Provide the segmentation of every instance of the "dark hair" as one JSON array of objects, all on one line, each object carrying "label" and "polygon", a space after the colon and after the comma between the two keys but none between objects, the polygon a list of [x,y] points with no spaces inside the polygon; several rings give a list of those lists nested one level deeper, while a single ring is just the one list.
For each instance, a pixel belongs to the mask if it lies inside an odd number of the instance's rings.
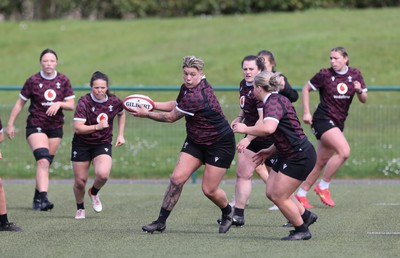
[{"label": "dark hair", "polygon": [[241,67],[243,68],[243,65],[245,61],[256,61],[256,64],[259,70],[263,70],[264,66],[263,61],[262,59],[254,55],[248,55],[244,57],[241,63]]},{"label": "dark hair", "polygon": [[106,93],[108,96],[112,95],[109,90],[109,79],[107,75],[99,71],[95,71],[97,72],[94,72],[91,78],[90,83],[90,87],[94,86],[93,85],[93,82],[96,80],[104,80],[106,83],[108,88],[107,89]]},{"label": "dark hair", "polygon": [[269,62],[271,63],[273,67],[271,68],[274,70],[276,66],[276,61],[274,56],[272,52],[267,50],[262,50],[258,52],[257,56],[264,58],[265,55],[267,57]]},{"label": "dark hair", "polygon": [[336,47],[332,49],[331,48],[331,52],[337,52],[341,54],[342,56],[347,58],[348,60],[346,63],[346,65],[349,65],[349,58],[348,54],[345,48],[340,46],[338,46]]},{"label": "dark hair", "polygon": [[55,51],[51,49],[47,48],[48,49],[43,50],[40,56],[39,62],[40,61],[41,61],[43,56],[48,53],[50,53],[54,55],[55,55],[57,61],[58,59],[58,57]]}]

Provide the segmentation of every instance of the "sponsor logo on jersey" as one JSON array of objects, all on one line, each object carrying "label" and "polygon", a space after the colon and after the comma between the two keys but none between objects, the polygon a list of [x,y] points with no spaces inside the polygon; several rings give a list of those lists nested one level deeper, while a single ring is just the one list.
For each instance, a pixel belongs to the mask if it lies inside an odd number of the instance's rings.
[{"label": "sponsor logo on jersey", "polygon": [[351,97],[346,95],[345,95],[348,91],[348,86],[344,83],[339,83],[337,86],[337,92],[342,95],[333,95],[334,99],[348,99]]},{"label": "sponsor logo on jersey", "polygon": [[44,96],[44,98],[48,101],[46,102],[41,102],[42,106],[51,106],[53,104],[53,100],[55,99],[57,95],[55,91],[51,89],[49,89],[45,91]]},{"label": "sponsor logo on jersey", "polygon": [[99,123],[104,120],[108,121],[108,115],[106,113],[102,113],[98,115],[96,121]]},{"label": "sponsor logo on jersey", "polygon": [[243,110],[245,103],[245,96],[241,96],[240,99],[240,106]]},{"label": "sponsor logo on jersey", "polygon": [[338,93],[342,94],[346,94],[348,90],[348,88],[346,84],[344,83],[340,83],[337,85],[337,89]]}]

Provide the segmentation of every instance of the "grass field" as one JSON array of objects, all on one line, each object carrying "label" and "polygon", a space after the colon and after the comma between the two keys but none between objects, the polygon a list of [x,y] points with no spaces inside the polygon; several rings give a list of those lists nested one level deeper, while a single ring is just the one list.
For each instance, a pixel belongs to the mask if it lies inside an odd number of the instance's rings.
[{"label": "grass field", "polygon": [[[166,186],[165,182],[153,184],[129,182],[109,182],[102,190],[103,213],[95,214],[86,195],[86,220],[74,220],[75,206],[71,182],[59,184],[51,183],[50,196],[55,203],[55,209],[50,212],[39,212],[31,210],[31,200],[33,192],[33,182],[16,184],[6,181],[5,188],[8,201],[9,218],[25,230],[20,233],[0,232],[0,257],[6,258],[11,257],[185,257],[344,257],[398,257],[400,250],[399,244],[400,226],[398,222],[399,196],[398,185],[393,181],[389,184],[370,181],[361,182],[347,181],[333,183],[331,187],[332,195],[337,205],[333,208],[326,207],[321,203],[316,195],[310,192],[309,201],[317,207],[311,210],[319,215],[318,221],[310,227],[313,237],[310,241],[286,242],[278,240],[288,234],[288,229],[280,227],[285,221],[280,212],[266,210],[271,204],[264,196],[263,184],[255,183],[249,205],[246,210],[246,225],[241,228],[234,227],[226,234],[219,234],[216,220],[220,215],[220,211],[202,195],[200,184],[187,184],[179,202],[168,219],[166,232],[159,234],[146,234],[141,232],[141,226],[150,222],[156,218]],[[228,182],[222,186],[230,197],[235,186]]]},{"label": "grass field", "polygon": [[[351,65],[360,69],[368,86],[399,85],[397,68],[400,55],[398,49],[400,20],[398,16],[400,8],[384,8],[379,9],[352,10],[332,9],[290,13],[265,13],[254,15],[243,15],[165,19],[148,19],[117,21],[112,20],[96,21],[54,20],[43,22],[22,21],[16,22],[0,22],[0,40],[0,69],[1,73],[0,86],[21,86],[29,75],[37,72],[40,68],[38,60],[40,52],[47,47],[54,48],[59,54],[59,71],[69,76],[73,86],[85,86],[94,70],[100,70],[108,74],[111,80],[111,91],[113,86],[177,86],[182,82],[180,65],[183,55],[196,54],[205,60],[205,74],[214,87],[238,85],[241,78],[240,62],[244,56],[267,48],[275,53],[278,64],[277,69],[285,74],[293,86],[302,86],[322,67],[329,66],[328,52],[333,46],[342,45],[348,49]],[[336,176],[347,178],[362,178],[397,177],[400,172],[399,142],[400,114],[399,109],[400,91],[374,92],[370,91],[367,105],[360,105],[356,99],[351,108],[345,132],[352,148],[351,158]],[[167,178],[174,164],[184,136],[183,121],[170,125],[129,117],[126,132],[127,145],[114,151],[114,166],[111,176],[119,178]],[[33,178],[35,163],[24,136],[27,105],[17,121],[18,134],[13,142],[6,140],[1,146],[4,156],[1,166],[1,175],[6,178]],[[52,167],[52,178],[72,178],[69,159],[72,130],[72,112],[66,112],[65,136]],[[238,92],[224,92],[216,92],[225,113],[230,121],[238,114]],[[0,91],[0,117],[5,125],[12,107],[18,97],[18,91]],[[170,100],[176,98],[177,92],[153,92],[139,91],[158,101]],[[300,118],[302,117],[301,98],[295,105]],[[308,126],[303,126],[311,141],[316,142]],[[318,93],[312,95],[312,105],[318,104]],[[121,91],[116,94],[122,98],[133,92]],[[234,177],[235,162],[227,176]],[[76,91],[77,99],[86,91]]]}]

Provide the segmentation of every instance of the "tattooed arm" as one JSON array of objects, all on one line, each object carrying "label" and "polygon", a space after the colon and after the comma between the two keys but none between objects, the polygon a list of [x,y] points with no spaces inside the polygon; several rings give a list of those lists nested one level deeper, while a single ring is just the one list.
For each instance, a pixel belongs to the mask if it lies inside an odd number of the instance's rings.
[{"label": "tattooed arm", "polygon": [[160,122],[167,122],[171,123],[176,121],[184,117],[184,113],[178,111],[175,107],[172,111],[168,112],[152,112],[143,107],[139,107],[141,108],[136,108],[135,111],[130,112],[130,114],[136,117],[147,118]]}]

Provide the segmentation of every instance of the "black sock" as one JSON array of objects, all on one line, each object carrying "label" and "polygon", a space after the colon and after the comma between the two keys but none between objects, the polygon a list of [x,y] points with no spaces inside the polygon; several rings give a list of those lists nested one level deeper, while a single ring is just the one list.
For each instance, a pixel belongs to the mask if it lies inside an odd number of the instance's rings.
[{"label": "black sock", "polygon": [[95,188],[94,185],[93,185],[91,189],[91,194],[93,195],[97,195],[100,189]]},{"label": "black sock", "polygon": [[7,213],[6,214],[0,215],[0,225],[4,225],[8,222]]},{"label": "black sock", "polygon": [[306,227],[304,223],[303,224],[297,227],[295,227],[295,231],[300,232],[307,232],[308,228]]},{"label": "black sock", "polygon": [[244,209],[237,208],[235,207],[234,211],[234,215],[236,215],[242,217],[244,216]]},{"label": "black sock", "polygon": [[34,199],[39,199],[40,197],[39,192],[35,187]]},{"label": "black sock", "polygon": [[41,192],[39,193],[40,199],[46,200],[44,199],[47,199],[47,192]]},{"label": "black sock", "polygon": [[232,209],[232,208],[229,204],[229,202],[225,208],[221,208],[222,213],[223,215],[227,215],[231,213]]},{"label": "black sock", "polygon": [[157,220],[157,221],[165,224],[167,219],[169,216],[171,212],[171,211],[166,210],[165,208],[161,208],[159,216]]},{"label": "black sock", "polygon": [[77,210],[81,209],[84,210],[84,203],[83,202],[81,203],[77,203]]},{"label": "black sock", "polygon": [[305,210],[304,212],[301,216],[304,222],[305,221],[309,218],[309,217],[311,213],[311,212],[306,209]]}]

